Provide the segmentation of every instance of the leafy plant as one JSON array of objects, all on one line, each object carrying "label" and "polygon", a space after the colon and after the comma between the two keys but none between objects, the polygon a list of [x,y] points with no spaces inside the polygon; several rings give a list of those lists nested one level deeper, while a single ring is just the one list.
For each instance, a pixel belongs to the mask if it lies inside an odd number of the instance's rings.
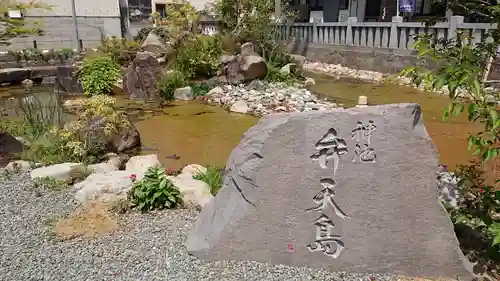
[{"label": "leafy plant", "polygon": [[155,167],[150,167],[145,174],[143,179],[134,183],[133,187],[128,193],[128,198],[132,204],[133,207],[145,212],[155,209],[174,208],[183,202],[179,191],[167,177],[165,171],[162,167],[157,166]]},{"label": "leafy plant", "polygon": [[132,61],[140,47],[138,43],[133,41],[129,41],[124,38],[114,36],[110,37],[105,37],[100,46],[97,48],[99,52],[108,56],[112,58],[121,65],[125,65]]},{"label": "leafy plant", "polygon": [[86,95],[107,94],[111,94],[114,85],[120,77],[120,66],[112,57],[105,55],[88,56],[84,60],[83,67],[76,73],[82,84],[83,89]]},{"label": "leafy plant", "polygon": [[175,71],[170,71],[166,72],[158,83],[157,88],[158,93],[164,100],[168,102],[174,100],[174,93],[177,88],[183,87],[187,85],[186,77],[182,72],[174,70]]},{"label": "leafy plant", "polygon": [[304,77],[302,73],[302,69],[298,67],[292,67],[290,68],[290,72],[287,72],[281,71],[281,68],[274,65],[268,62],[267,67],[267,71],[266,75],[265,80],[271,82],[275,82],[289,84],[297,83],[304,80]]},{"label": "leafy plant", "polygon": [[195,97],[198,97],[206,95],[213,87],[213,86],[206,83],[199,83],[193,82],[195,83],[190,83],[190,86],[192,89]]},{"label": "leafy plant", "polygon": [[194,179],[200,180],[206,183],[210,186],[211,190],[211,194],[215,196],[219,191],[222,187],[222,183],[223,179],[222,176],[221,169],[213,166],[208,166],[206,172],[202,173],[201,172],[194,175],[193,176]]},{"label": "leafy plant", "polygon": [[[498,105],[500,101],[500,94],[496,91],[488,91],[483,82],[487,79],[488,69],[500,43],[500,28],[496,27],[487,35],[489,39],[480,44],[473,45],[469,44],[472,38],[459,31],[456,38],[434,40],[431,36],[416,36],[416,40],[413,46],[418,52],[419,58],[434,62],[437,70],[429,70],[422,67],[407,67],[400,73],[410,78],[415,85],[424,85],[426,89],[447,89],[451,102],[443,111],[443,121],[451,115],[457,116],[466,112],[469,121],[482,124],[482,130],[476,134],[470,134],[468,140],[468,148],[484,162],[494,160],[500,153],[500,123]],[[496,187],[484,184],[483,176],[475,164],[467,167],[462,167],[457,170],[457,175],[460,179],[459,190],[458,209],[449,209],[451,215],[456,227],[465,226],[478,232],[480,240],[490,241],[488,252],[490,259],[493,252],[497,255],[496,260],[500,260],[500,214],[500,179],[495,179]],[[471,15],[476,14],[489,21],[496,23],[500,23],[500,4],[492,4],[488,1],[476,0],[449,0],[449,7],[459,7]],[[432,21],[426,24],[431,25]]]},{"label": "leafy plant", "polygon": [[176,69],[183,72],[187,77],[192,78],[199,77],[199,76],[207,78],[217,75],[220,68],[220,57],[222,53],[222,49],[220,43],[216,37],[201,35],[197,35],[184,41],[180,46],[177,54],[174,63]]},{"label": "leafy plant", "polygon": [[192,31],[194,24],[198,19],[198,14],[195,9],[190,3],[184,3],[179,5],[167,5],[166,10],[166,19],[164,20],[160,19],[159,22],[162,25],[168,26],[168,29],[171,35],[171,37],[176,38],[182,33],[186,31]]},{"label": "leafy plant", "polygon": [[[292,61],[284,50],[282,46],[278,41],[278,30],[275,24],[275,2],[271,0],[250,0],[243,2],[235,0],[218,0],[214,3],[212,11],[221,21],[221,28],[220,32],[233,39],[236,42],[241,44],[249,41],[253,43],[257,52],[268,62],[273,61],[277,66],[281,67]],[[296,15],[287,8],[287,3],[282,3],[285,18],[292,18]]]}]

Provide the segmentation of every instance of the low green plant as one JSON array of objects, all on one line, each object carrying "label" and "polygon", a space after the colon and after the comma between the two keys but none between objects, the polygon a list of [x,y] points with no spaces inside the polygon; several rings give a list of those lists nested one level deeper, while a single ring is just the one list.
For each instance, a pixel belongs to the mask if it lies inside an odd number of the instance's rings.
[{"label": "low green plant", "polygon": [[83,67],[76,73],[82,84],[83,89],[86,95],[108,94],[112,93],[113,86],[120,77],[120,66],[111,56],[98,54],[84,58]]},{"label": "low green plant", "polygon": [[188,83],[184,74],[180,71],[175,70],[166,72],[158,83],[157,88],[158,93],[163,100],[169,102],[174,99],[174,93],[177,88],[185,87]]},{"label": "low green plant", "polygon": [[222,183],[223,179],[221,171],[221,169],[214,166],[208,166],[206,172],[202,173],[201,172],[194,175],[193,176],[194,179],[200,180],[206,183],[210,186],[211,190],[211,194],[215,196],[219,191],[222,187]]},{"label": "low green plant", "polygon": [[58,180],[54,178],[50,177],[45,177],[43,178],[38,178],[34,180],[34,187],[37,188],[44,188],[56,190],[60,190],[64,189],[68,187],[68,183],[64,181]]},{"label": "low green plant", "polygon": [[272,63],[267,63],[267,70],[266,77],[263,79],[270,82],[277,82],[281,83],[292,84],[301,82],[305,80],[302,67],[295,64],[290,65],[289,71],[282,71],[283,67],[271,62]]},{"label": "low green plant", "polygon": [[174,65],[176,69],[184,73],[189,78],[201,77],[208,78],[217,75],[220,69],[220,57],[222,53],[222,47],[217,37],[201,35],[197,35],[184,41],[180,46],[174,61]]},{"label": "low green plant", "polygon": [[[150,211],[154,209],[166,209],[174,208],[182,203],[182,198],[179,190],[167,177],[163,168],[159,166],[150,167],[145,174],[143,179],[134,183],[132,189],[128,192],[127,197],[130,202],[132,207],[144,212]],[[135,178],[131,175],[131,178],[134,182]]]},{"label": "low green plant", "polygon": [[207,93],[214,87],[206,83],[198,83],[194,82],[196,83],[190,83],[189,87],[190,86],[192,88],[194,96],[197,97],[203,96],[207,94]]}]

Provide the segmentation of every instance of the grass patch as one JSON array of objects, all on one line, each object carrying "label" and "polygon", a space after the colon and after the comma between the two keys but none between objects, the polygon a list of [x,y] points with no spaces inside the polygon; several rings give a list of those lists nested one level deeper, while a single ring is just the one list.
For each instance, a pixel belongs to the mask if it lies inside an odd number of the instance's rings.
[{"label": "grass patch", "polygon": [[208,166],[206,172],[193,175],[194,180],[195,179],[200,180],[206,183],[210,186],[211,190],[211,194],[215,196],[219,191],[222,187],[223,176],[220,168],[213,166]]}]

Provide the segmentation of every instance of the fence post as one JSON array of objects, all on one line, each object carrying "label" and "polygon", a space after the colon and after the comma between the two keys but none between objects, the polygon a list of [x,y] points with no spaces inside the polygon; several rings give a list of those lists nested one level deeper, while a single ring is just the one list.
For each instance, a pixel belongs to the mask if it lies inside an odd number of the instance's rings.
[{"label": "fence post", "polygon": [[346,45],[353,45],[353,31],[352,24],[357,22],[357,17],[348,17],[347,23],[346,38]]},{"label": "fence post", "polygon": [[398,24],[402,22],[403,22],[403,17],[397,16],[393,16],[392,19],[390,33],[389,44],[389,48],[393,49],[397,49],[399,44],[398,43],[399,39],[398,28]]},{"label": "fence post", "polygon": [[315,21],[313,21],[313,43],[318,43],[318,31],[317,22]]},{"label": "fence post", "polygon": [[451,16],[450,19],[449,23],[448,36],[449,37],[445,39],[456,39],[457,34],[458,26],[464,22],[464,17],[462,16]]}]

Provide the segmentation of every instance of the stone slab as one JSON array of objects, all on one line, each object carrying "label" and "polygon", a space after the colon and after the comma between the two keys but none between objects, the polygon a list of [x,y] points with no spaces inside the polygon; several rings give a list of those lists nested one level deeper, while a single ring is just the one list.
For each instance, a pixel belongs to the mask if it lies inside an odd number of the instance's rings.
[{"label": "stone slab", "polygon": [[[205,206],[188,237],[187,246],[189,252],[199,258],[211,260],[251,260],[279,264],[325,268],[335,271],[367,273],[391,273],[396,275],[472,279],[471,265],[462,254],[450,219],[438,201],[436,174],[439,168],[437,152],[424,126],[420,108],[417,104],[394,104],[361,108],[273,115],[264,118],[247,132],[227,162],[223,188],[213,200]],[[331,155],[340,155],[337,159]]]}]

